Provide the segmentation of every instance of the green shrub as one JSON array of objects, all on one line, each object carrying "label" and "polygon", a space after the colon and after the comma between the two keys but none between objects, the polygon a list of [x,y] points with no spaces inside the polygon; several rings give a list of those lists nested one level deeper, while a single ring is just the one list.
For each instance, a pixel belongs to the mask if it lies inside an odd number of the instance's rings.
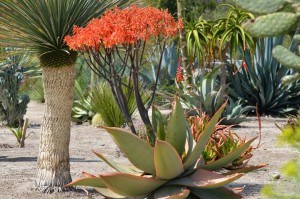
[{"label": "green shrub", "polygon": [[[240,67],[238,72],[229,77],[228,80],[230,90],[229,95],[235,100],[242,100],[245,106],[252,106],[253,113],[257,104],[258,110],[260,114],[274,115],[285,114],[296,114],[298,110],[300,102],[300,82],[299,80],[286,84],[282,84],[282,78],[292,74],[294,70],[286,68],[277,61],[272,54],[272,49],[276,46],[282,44],[284,37],[267,38],[258,40],[256,48],[256,52],[253,58],[248,49],[245,54],[245,61],[246,67]],[[295,50],[297,46],[292,44],[290,50]]]},{"label": "green shrub", "polygon": [[[93,111],[100,114],[104,123],[106,126],[117,127],[124,125],[125,121],[124,117],[122,113],[115,100],[111,90],[108,84],[104,82],[103,82],[94,86],[91,90],[90,97],[91,95],[91,107]],[[124,86],[123,89],[125,95],[130,97],[126,98],[128,99],[127,104],[129,112],[131,116],[133,115],[136,109],[136,105],[133,93],[128,89]]]},{"label": "green shrub", "polygon": [[23,125],[23,118],[25,114],[27,109],[27,105],[29,102],[29,97],[26,93],[19,97],[19,89],[21,82],[22,84],[23,75],[20,71],[21,67],[19,65],[20,61],[20,57],[16,56],[8,57],[6,61],[0,63],[0,122],[1,122],[10,127],[14,127],[19,125],[19,124]]},{"label": "green shrub", "polygon": [[29,92],[29,95],[31,99],[38,102],[43,103],[45,102],[44,94],[44,90],[42,78],[35,78],[35,82],[32,84],[31,89]]}]

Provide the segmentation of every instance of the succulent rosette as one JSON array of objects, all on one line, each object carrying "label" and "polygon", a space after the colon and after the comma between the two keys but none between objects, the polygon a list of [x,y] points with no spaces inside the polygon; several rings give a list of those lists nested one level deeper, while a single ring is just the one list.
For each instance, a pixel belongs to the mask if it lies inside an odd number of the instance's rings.
[{"label": "succulent rosette", "polygon": [[182,107],[178,100],[177,100],[173,111],[167,120],[154,105],[152,113],[152,120],[154,129],[157,135],[157,139],[154,146],[151,145],[137,136],[120,128],[103,127],[112,137],[114,141],[133,165],[124,165],[111,160],[96,152],[97,156],[117,171],[96,176],[83,172],[84,177],[76,180],[65,186],[89,186],[94,187],[96,191],[109,198],[125,198],[129,197],[148,198],[241,198],[241,196],[228,189],[223,186],[243,176],[243,172],[247,172],[261,167],[263,165],[257,166],[249,166],[227,174],[215,172],[232,161],[240,156],[248,148],[255,138],[250,140],[232,151],[228,155],[206,165],[201,156],[210,136],[213,132],[216,125],[225,106],[225,104],[218,110],[207,125],[198,142],[196,144],[194,141]]}]

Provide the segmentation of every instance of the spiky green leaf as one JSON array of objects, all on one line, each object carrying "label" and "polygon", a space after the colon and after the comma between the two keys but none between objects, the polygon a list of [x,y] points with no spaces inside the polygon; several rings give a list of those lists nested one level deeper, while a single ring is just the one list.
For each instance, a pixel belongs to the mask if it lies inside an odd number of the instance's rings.
[{"label": "spiky green leaf", "polygon": [[77,179],[66,185],[64,186],[86,186],[97,187],[106,188],[106,187],[102,179],[103,178],[97,177],[84,177],[86,178],[81,178]]},{"label": "spiky green leaf", "polygon": [[217,123],[223,111],[226,106],[226,103],[224,103],[214,115],[206,126],[206,127],[201,135],[199,140],[191,154],[185,161],[184,163],[184,167],[188,169],[189,168],[194,166],[197,161],[200,157],[202,153],[211,134],[213,133],[215,126]]},{"label": "spiky green leaf", "polygon": [[165,131],[165,127],[167,122],[166,119],[154,104],[152,107],[152,125],[155,132],[157,136],[157,139],[161,140],[165,140],[166,133]]},{"label": "spiky green leaf", "polygon": [[113,198],[117,199],[126,198],[126,197],[115,193],[109,189],[107,188],[99,188],[95,187],[97,188],[93,188],[102,195],[108,198]]},{"label": "spiky green leaf", "polygon": [[146,195],[166,183],[166,181],[164,180],[159,179],[147,176],[136,176],[128,174],[122,173],[110,173],[108,174],[101,175],[101,177],[105,185],[111,190],[116,193],[125,196],[133,196]]},{"label": "spiky green leaf", "polygon": [[154,149],[146,142],[141,139],[137,136],[123,129],[111,127],[102,127],[108,131],[108,132],[113,138],[115,142],[118,146],[124,153],[133,165],[139,169],[148,173],[155,174],[154,157]]},{"label": "spiky green leaf", "polygon": [[185,146],[186,138],[186,120],[183,108],[182,107],[178,98],[176,100],[175,107],[170,117],[166,130],[167,132],[166,137],[166,141],[172,145],[177,151],[180,156],[183,154]]},{"label": "spiky green leaf", "polygon": [[221,168],[226,166],[231,162],[240,157],[241,154],[248,149],[251,144],[257,137],[255,137],[244,144],[233,150],[230,153],[223,157],[217,160],[203,166],[201,166],[201,168],[209,170],[216,170],[221,169]]},{"label": "spiky green leaf", "polygon": [[169,183],[169,185],[178,185],[182,186],[198,188],[205,189],[209,189],[221,187],[243,176],[243,174],[239,173],[234,174],[230,175],[223,175],[210,171],[202,169],[198,169],[196,172],[189,176],[177,179]]},{"label": "spiky green leaf", "polygon": [[101,154],[94,151],[93,151],[96,155],[110,166],[120,172],[134,174],[138,174],[144,172],[138,169],[133,166],[126,165],[118,163],[106,157],[105,157]]},{"label": "spiky green leaf", "polygon": [[154,155],[154,159],[156,171],[156,175],[158,178],[165,179],[172,179],[178,176],[184,172],[182,161],[180,157],[174,147],[170,144],[168,142],[162,141],[157,140],[155,144]]}]

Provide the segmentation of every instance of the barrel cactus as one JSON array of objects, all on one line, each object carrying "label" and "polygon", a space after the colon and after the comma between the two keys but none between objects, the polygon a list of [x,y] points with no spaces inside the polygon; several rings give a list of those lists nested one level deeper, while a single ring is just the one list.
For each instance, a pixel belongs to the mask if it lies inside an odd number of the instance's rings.
[{"label": "barrel cactus", "polygon": [[168,120],[154,107],[152,115],[153,128],[157,135],[157,137],[154,147],[137,136],[121,128],[104,127],[112,137],[116,143],[133,165],[122,165],[111,160],[96,152],[96,155],[114,169],[118,171],[97,176],[83,172],[84,178],[78,179],[65,186],[91,186],[107,198],[124,198],[128,197],[149,198],[232,198],[241,198],[241,196],[222,186],[243,176],[243,171],[247,171],[255,169],[260,167],[250,167],[239,170],[239,172],[232,172],[228,175],[219,173],[214,171],[221,168],[237,157],[247,149],[254,140],[254,138],[239,147],[226,156],[218,160],[208,164],[204,164],[201,155],[210,136],[222,112],[226,105],[225,104],[218,110],[209,123],[203,133],[200,140],[195,144],[188,124],[185,118],[184,111],[177,99],[173,111]]},{"label": "barrel cactus", "polygon": [[20,84],[22,80],[23,76],[18,70],[18,66],[14,65],[7,64],[6,66],[2,66],[0,72],[0,121],[4,124],[10,127],[17,126],[18,124],[23,122],[23,118],[26,112],[27,106],[29,102],[29,98],[27,94],[23,94],[20,98],[18,93]]}]

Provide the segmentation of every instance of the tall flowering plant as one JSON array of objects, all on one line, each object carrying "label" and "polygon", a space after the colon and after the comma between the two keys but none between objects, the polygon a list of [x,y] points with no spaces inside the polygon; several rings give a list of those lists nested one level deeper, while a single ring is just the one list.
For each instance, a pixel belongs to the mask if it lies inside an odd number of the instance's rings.
[{"label": "tall flowering plant", "polygon": [[[122,87],[125,86],[131,88],[136,100],[137,105],[141,118],[147,129],[148,137],[148,141],[153,145],[156,137],[154,132],[148,115],[148,111],[143,102],[139,90],[140,85],[139,80],[139,69],[144,66],[147,60],[143,59],[146,45],[151,42],[154,50],[158,50],[162,58],[167,39],[176,35],[179,29],[183,28],[183,23],[181,19],[177,21],[165,10],[161,10],[150,7],[146,7],[140,8],[134,5],[125,9],[121,9],[117,8],[107,11],[101,18],[97,18],[90,21],[87,26],[83,28],[74,26],[73,35],[65,37],[66,42],[72,50],[78,51],[85,55],[86,61],[92,70],[107,81],[110,86],[115,99],[125,118],[126,122],[131,129],[132,133],[137,134],[129,113],[126,101],[128,98],[123,92]],[[150,104],[152,103],[156,88],[155,86],[152,93]],[[160,69],[161,61],[160,62],[157,73],[159,73]],[[124,81],[125,75],[129,80]],[[124,71],[130,71],[127,73]]]}]

